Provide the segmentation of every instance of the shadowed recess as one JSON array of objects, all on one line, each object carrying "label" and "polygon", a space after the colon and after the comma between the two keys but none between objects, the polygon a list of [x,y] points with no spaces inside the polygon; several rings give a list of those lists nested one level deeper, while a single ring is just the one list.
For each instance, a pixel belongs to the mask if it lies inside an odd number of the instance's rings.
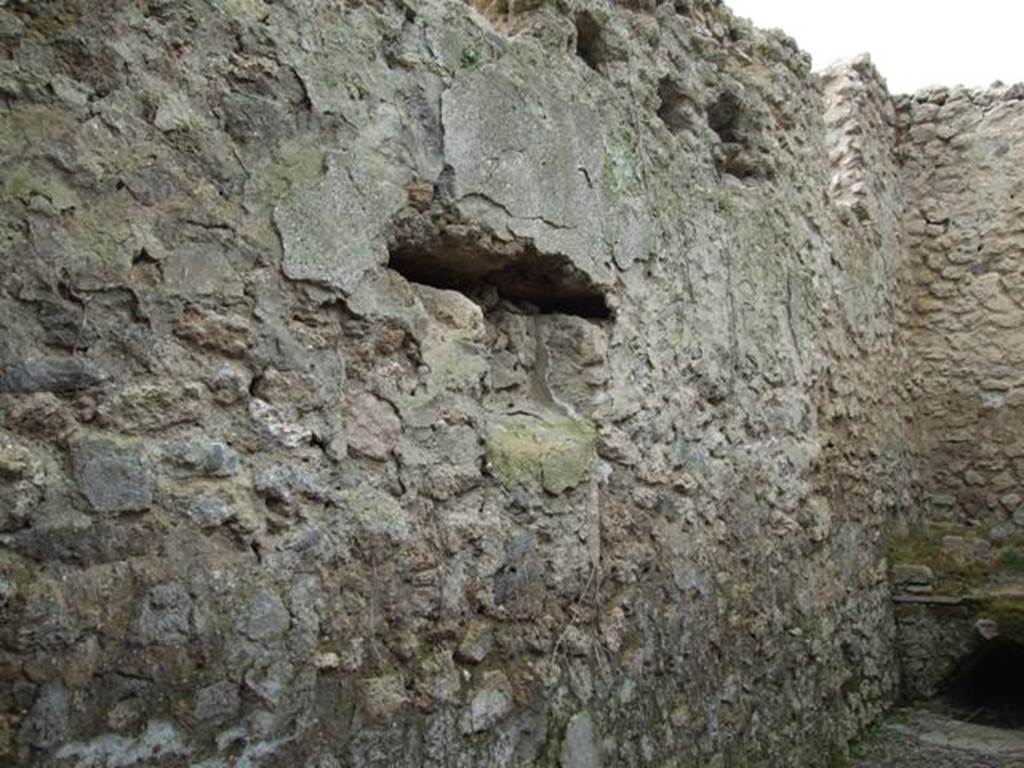
[{"label": "shadowed recess", "polygon": [[423,236],[397,238],[389,247],[389,267],[413,282],[458,291],[472,297],[493,288],[503,298],[513,302],[533,304],[541,313],[575,315],[592,319],[608,319],[612,314],[603,291],[564,255],[540,253],[531,243],[499,241],[464,227],[453,227],[454,232],[444,228]]},{"label": "shadowed recess", "polygon": [[1024,726],[1024,645],[1008,640],[998,638],[989,642],[965,660],[951,678],[946,690],[949,703],[973,722],[1015,728]]}]

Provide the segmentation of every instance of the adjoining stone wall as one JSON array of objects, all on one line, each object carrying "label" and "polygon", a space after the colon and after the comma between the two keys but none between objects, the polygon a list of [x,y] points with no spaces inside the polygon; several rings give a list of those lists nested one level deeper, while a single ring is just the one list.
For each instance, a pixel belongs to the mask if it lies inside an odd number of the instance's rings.
[{"label": "adjoining stone wall", "polygon": [[[830,177],[828,199],[841,224],[826,242],[826,255],[832,268],[831,301],[824,309],[832,340],[825,386],[819,395],[826,450],[822,463],[833,509],[841,511],[845,555],[837,560],[857,569],[844,571],[841,580],[871,594],[872,614],[885,620],[872,619],[873,635],[854,625],[838,632],[859,637],[859,643],[849,646],[854,658],[860,658],[866,669],[884,659],[887,674],[898,675],[896,630],[890,619],[890,592],[885,561],[877,561],[877,547],[884,545],[894,520],[905,519],[910,503],[903,417],[905,406],[897,375],[879,375],[879,371],[898,372],[905,366],[900,329],[895,321],[896,296],[893,275],[899,264],[903,246],[900,210],[903,195],[896,143],[895,113],[884,81],[866,56],[828,69],[820,76],[825,98],[826,143],[823,154],[828,158]],[[862,652],[866,645],[876,649],[870,654]]]},{"label": "adjoining stone wall", "polygon": [[907,354],[912,366],[907,391],[913,408],[910,430],[915,475],[914,494],[921,513],[929,518],[991,525],[1016,520],[1024,523],[1024,257],[1024,86],[983,91],[937,88],[900,101],[901,148],[907,203],[905,216],[908,248],[903,288]]},{"label": "adjoining stone wall", "polygon": [[[738,22],[718,3],[479,3],[483,16],[463,2],[59,2],[1,7],[0,270],[0,759],[12,765],[607,766],[827,766],[842,758],[847,741],[892,701],[897,680],[882,530],[906,499],[901,410],[891,375],[901,365],[890,276],[900,243],[885,109],[864,66],[830,96],[830,140],[821,88],[792,40]],[[865,125],[865,138],[883,133],[857,150],[873,164],[848,191],[830,188],[836,127]]]},{"label": "adjoining stone wall", "polygon": [[894,582],[903,695],[913,699],[939,695],[968,657],[992,642],[1024,640],[1024,370],[1024,91],[1022,85],[982,91],[934,89],[897,100],[906,240],[900,275],[901,321],[905,331],[908,452],[913,473],[909,524],[896,532],[889,546]]},{"label": "adjoining stone wall", "polygon": [[[896,256],[902,249],[902,214],[904,205],[895,106],[884,80],[866,54],[834,65],[820,74],[826,98],[826,120],[829,160],[833,169],[830,190],[833,201],[847,212],[846,222],[882,222],[877,233],[889,239],[876,249],[876,259],[886,258],[888,270],[900,265]],[[883,273],[888,296],[893,287],[887,274]]]}]

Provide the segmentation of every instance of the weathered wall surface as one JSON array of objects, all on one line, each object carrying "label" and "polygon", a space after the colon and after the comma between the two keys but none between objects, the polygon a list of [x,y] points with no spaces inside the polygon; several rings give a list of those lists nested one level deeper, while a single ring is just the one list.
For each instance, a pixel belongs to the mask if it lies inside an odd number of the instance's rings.
[{"label": "weathered wall surface", "polygon": [[1015,516],[1024,525],[1024,439],[1024,335],[1024,261],[1019,257],[1024,237],[1024,89],[1019,86],[988,91],[937,88],[900,101],[901,149],[907,198],[906,219],[908,250],[903,290],[908,359],[913,362],[908,387],[913,409],[911,431],[915,473],[915,494],[923,514],[934,519],[993,524],[1006,523]]},{"label": "weathered wall surface", "polygon": [[[894,695],[892,626],[881,546],[882,523],[905,500],[901,423],[888,371],[899,366],[889,273],[899,233],[888,207],[896,171],[881,146],[891,126],[866,68],[830,80],[828,131],[822,94],[793,42],[740,24],[715,2],[530,4],[521,14],[460,3],[66,2],[0,7],[0,161],[2,165],[0,334],[0,753],[13,765],[827,766]],[[866,128],[881,131],[878,145],[845,141]],[[880,165],[843,178],[858,153]]]},{"label": "weathered wall surface", "polygon": [[938,694],[972,653],[984,651],[992,641],[1023,639],[1024,494],[1021,484],[1024,467],[1024,335],[1024,262],[1020,254],[1024,231],[1024,87],[985,90],[935,89],[898,100],[899,143],[904,188],[907,247],[900,274],[901,317],[907,354],[908,450],[913,473],[911,526],[891,543],[890,554],[900,598],[897,617],[904,694],[916,698]]}]

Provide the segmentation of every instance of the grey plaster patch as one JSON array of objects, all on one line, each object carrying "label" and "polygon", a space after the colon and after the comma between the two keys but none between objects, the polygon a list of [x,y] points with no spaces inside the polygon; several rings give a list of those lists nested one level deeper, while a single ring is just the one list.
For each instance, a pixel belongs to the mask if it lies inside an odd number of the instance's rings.
[{"label": "grey plaster patch", "polygon": [[283,272],[290,279],[320,283],[348,294],[354,290],[366,272],[386,262],[385,226],[404,203],[404,191],[388,179],[388,173],[374,173],[375,159],[368,156],[328,155],[324,176],[315,182],[297,185],[275,208],[274,217],[284,247]]}]

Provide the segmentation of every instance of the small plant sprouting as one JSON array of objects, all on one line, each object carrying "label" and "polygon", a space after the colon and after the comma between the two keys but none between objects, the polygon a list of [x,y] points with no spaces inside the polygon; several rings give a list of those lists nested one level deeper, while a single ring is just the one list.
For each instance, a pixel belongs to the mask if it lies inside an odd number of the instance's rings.
[{"label": "small plant sprouting", "polygon": [[480,60],[480,55],[478,51],[468,45],[462,49],[460,56],[460,65],[465,68],[475,66]]}]

